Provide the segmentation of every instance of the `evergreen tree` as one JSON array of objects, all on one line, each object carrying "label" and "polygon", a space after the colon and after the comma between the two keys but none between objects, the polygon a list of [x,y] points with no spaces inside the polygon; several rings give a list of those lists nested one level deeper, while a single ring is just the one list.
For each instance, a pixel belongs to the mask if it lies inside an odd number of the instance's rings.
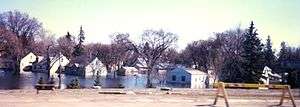
[{"label": "evergreen tree", "polygon": [[287,47],[285,42],[281,42],[281,47],[278,57],[279,55],[278,62],[280,62],[288,59],[288,47]]},{"label": "evergreen tree", "polygon": [[85,39],[84,32],[82,28],[82,25],[80,28],[79,36],[78,34],[79,39],[78,37],[79,41],[79,45],[83,45],[81,44],[83,43]]},{"label": "evergreen tree", "polygon": [[71,36],[69,32],[67,32],[67,35],[65,35],[66,38],[70,40],[72,40],[72,34]]},{"label": "evergreen tree", "polygon": [[275,60],[276,58],[272,49],[272,45],[271,41],[270,36],[268,36],[264,50],[264,56],[265,64],[263,64],[271,68],[274,68]]},{"label": "evergreen tree", "polygon": [[84,32],[82,28],[82,27],[81,25],[80,30],[78,37],[78,44],[73,48],[75,48],[73,54],[75,57],[78,56],[82,55],[84,52],[83,43],[85,39]]},{"label": "evergreen tree", "polygon": [[97,69],[96,78],[94,81],[94,86],[101,86],[101,81],[100,76],[101,78],[100,73],[100,71],[98,70]]},{"label": "evergreen tree", "polygon": [[244,82],[256,83],[259,82],[262,72],[261,67],[262,69],[261,62],[263,61],[261,61],[263,57],[262,56],[262,45],[259,38],[256,36],[258,35],[254,26],[254,25],[253,21],[252,21],[249,28],[245,34],[245,39],[242,44],[243,50],[242,54],[243,62],[243,68],[244,72],[242,76],[245,79]]}]

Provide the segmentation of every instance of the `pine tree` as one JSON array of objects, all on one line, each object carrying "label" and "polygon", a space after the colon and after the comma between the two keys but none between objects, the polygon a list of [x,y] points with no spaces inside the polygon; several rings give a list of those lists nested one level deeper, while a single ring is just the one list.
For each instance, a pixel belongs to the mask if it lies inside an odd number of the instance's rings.
[{"label": "pine tree", "polygon": [[288,59],[288,47],[287,47],[285,42],[281,42],[281,47],[278,57],[279,55],[278,61],[280,62]]},{"label": "pine tree", "polygon": [[72,39],[72,35],[69,34],[71,33],[67,32],[67,35],[65,35],[66,38],[70,40]]},{"label": "pine tree", "polygon": [[74,47],[75,49],[73,53],[73,54],[75,57],[78,56],[82,55],[84,52],[83,43],[85,39],[84,32],[82,28],[82,27],[81,25],[80,30],[78,37],[78,44]]},{"label": "pine tree", "polygon": [[272,45],[271,41],[270,36],[268,36],[264,50],[264,56],[265,64],[263,64],[271,68],[274,68],[275,60],[276,58],[272,49]]},{"label": "pine tree", "polygon": [[101,81],[100,76],[101,78],[100,73],[100,71],[98,70],[97,69],[96,78],[94,81],[94,86],[101,86]]},{"label": "pine tree", "polygon": [[84,32],[82,28],[82,25],[80,28],[79,36],[78,34],[79,38],[79,45],[83,45],[81,44],[83,43],[85,39]]},{"label": "pine tree", "polygon": [[241,76],[245,79],[244,82],[256,83],[259,82],[262,72],[261,67],[262,53],[262,45],[259,38],[256,36],[258,35],[254,26],[254,25],[253,21],[252,21],[249,28],[246,33],[245,36],[245,40],[244,40],[242,45],[243,49],[242,55],[243,59],[243,68],[244,72]]}]

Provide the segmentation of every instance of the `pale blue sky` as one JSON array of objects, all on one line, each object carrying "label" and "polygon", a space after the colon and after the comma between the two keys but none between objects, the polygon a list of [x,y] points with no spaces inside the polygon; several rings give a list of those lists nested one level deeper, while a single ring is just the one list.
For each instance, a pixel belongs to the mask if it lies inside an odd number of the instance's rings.
[{"label": "pale blue sky", "polygon": [[248,27],[251,20],[255,22],[259,35],[264,41],[269,34],[273,42],[274,46],[278,48],[281,41],[286,41],[289,45],[296,46],[300,46],[300,10],[300,0],[0,0],[0,12],[11,10],[17,10],[27,12],[30,16],[38,18],[38,20],[42,22],[45,28],[53,33],[58,37],[59,36],[65,35],[68,30],[74,35],[78,34],[80,25],[82,25],[86,33],[87,42],[95,42],[110,43],[110,34],[116,32],[126,32],[130,33],[133,39],[137,39],[144,29],[159,29],[161,28],[179,35],[178,47],[181,49],[186,46],[186,44],[194,40],[205,39],[213,35],[214,32],[219,32],[234,28],[240,25],[244,28]]}]

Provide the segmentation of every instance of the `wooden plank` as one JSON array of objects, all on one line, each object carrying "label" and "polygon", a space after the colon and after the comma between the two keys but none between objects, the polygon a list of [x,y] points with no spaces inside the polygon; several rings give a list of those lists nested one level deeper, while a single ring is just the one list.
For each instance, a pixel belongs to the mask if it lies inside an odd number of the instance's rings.
[{"label": "wooden plank", "polygon": [[[261,88],[277,89],[281,89],[282,91],[282,95],[280,101],[279,106],[283,104],[284,99],[289,99],[291,100],[294,107],[296,107],[296,106],[293,95],[292,94],[290,90],[290,86],[288,85],[278,85],[270,84],[272,85],[258,84],[241,83],[226,83],[221,82],[217,83],[214,83],[213,86],[214,88],[218,88],[216,95],[215,101],[214,101],[213,105],[216,105],[218,98],[219,97],[224,98],[226,105],[226,107],[229,107],[228,97],[227,93],[225,89],[226,87],[229,88],[258,88],[263,87]],[[288,93],[289,96],[285,96],[285,93]],[[219,94],[223,94],[223,96],[221,95]]]},{"label": "wooden plank", "polygon": [[126,94],[126,92],[116,91],[101,91],[97,93],[101,94]]},{"label": "wooden plank", "polygon": [[[282,89],[287,87],[289,85],[277,85],[273,84],[267,85],[263,84],[259,84],[243,83],[224,83],[225,87],[228,88],[252,88],[256,89],[260,87],[272,89]],[[214,88],[218,87],[218,83],[214,83],[213,86]]]}]

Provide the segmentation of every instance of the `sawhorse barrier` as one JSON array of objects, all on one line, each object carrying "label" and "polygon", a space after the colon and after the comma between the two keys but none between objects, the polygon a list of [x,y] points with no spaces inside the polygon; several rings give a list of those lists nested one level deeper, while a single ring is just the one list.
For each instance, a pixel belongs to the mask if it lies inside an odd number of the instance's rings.
[{"label": "sawhorse barrier", "polygon": [[[280,98],[280,103],[277,105],[280,106],[283,104],[284,99],[290,99],[294,107],[296,107],[296,104],[289,85],[273,85],[257,84],[252,84],[236,83],[229,83],[217,82],[219,83],[214,83],[214,85],[213,86],[217,88],[217,91],[216,96],[213,105],[216,105],[219,97],[224,98],[226,106],[227,107],[229,107],[228,96],[227,92],[226,92],[225,88],[239,88],[256,89],[260,88],[277,89],[281,89],[282,91],[281,100]],[[288,93],[288,96],[285,96],[286,93]]]}]

